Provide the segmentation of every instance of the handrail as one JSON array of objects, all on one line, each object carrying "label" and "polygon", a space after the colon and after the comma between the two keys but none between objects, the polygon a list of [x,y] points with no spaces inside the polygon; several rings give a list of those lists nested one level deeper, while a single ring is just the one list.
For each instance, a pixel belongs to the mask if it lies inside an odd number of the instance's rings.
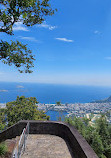
[{"label": "handrail", "polygon": [[18,146],[18,150],[17,151],[17,146],[15,149],[13,154],[13,158],[20,158],[21,157],[21,153],[25,151],[26,146],[26,142],[29,132],[29,121],[26,126],[26,128],[24,128],[19,140]]},{"label": "handrail", "polygon": [[22,134],[21,134],[18,146],[18,158],[20,157],[22,150],[22,148],[24,152],[25,148],[25,129],[24,127]]}]

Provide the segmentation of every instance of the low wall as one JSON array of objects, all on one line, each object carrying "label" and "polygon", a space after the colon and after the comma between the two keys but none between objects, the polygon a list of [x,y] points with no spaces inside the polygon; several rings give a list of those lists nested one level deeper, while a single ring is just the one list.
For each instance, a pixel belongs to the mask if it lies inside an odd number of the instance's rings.
[{"label": "low wall", "polygon": [[[64,139],[66,142],[68,146],[72,156],[72,158],[98,158],[94,151],[93,150],[89,145],[87,142],[79,133],[74,127],[68,125],[68,124],[60,122],[46,121],[29,121],[30,125],[30,129],[29,133],[32,134],[50,134],[58,136]],[[12,126],[6,130],[1,133],[0,134],[0,142],[4,140],[13,138],[20,135],[21,134],[23,129],[26,125],[28,121],[21,121],[16,124]]]},{"label": "low wall", "polygon": [[15,136],[20,136],[24,128],[26,127],[27,123],[28,122],[17,122],[19,123],[15,124],[7,129],[0,133],[0,142],[1,142],[7,139],[11,139],[17,137]]}]

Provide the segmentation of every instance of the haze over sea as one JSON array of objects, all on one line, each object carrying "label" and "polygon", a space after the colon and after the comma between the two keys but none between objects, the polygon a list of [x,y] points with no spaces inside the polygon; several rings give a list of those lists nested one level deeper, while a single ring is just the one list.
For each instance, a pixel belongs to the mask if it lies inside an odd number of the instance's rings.
[{"label": "haze over sea", "polygon": [[42,103],[55,103],[56,101],[60,101],[63,103],[77,103],[77,102],[81,103],[85,103],[106,98],[110,96],[111,94],[111,87],[89,86],[70,85],[45,84],[33,83],[20,83],[4,82],[0,82],[0,103],[3,103],[15,100],[17,96],[21,96],[23,95],[26,97],[36,97],[39,102]]}]

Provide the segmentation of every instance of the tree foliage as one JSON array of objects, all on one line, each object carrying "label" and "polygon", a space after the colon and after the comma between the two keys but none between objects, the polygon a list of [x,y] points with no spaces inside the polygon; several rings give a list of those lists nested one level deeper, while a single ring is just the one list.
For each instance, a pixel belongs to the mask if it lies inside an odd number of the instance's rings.
[{"label": "tree foliage", "polygon": [[2,131],[6,126],[6,109],[4,108],[0,108],[0,131]]},{"label": "tree foliage", "polygon": [[33,67],[33,60],[35,60],[30,49],[29,51],[26,46],[27,45],[24,45],[18,41],[15,42],[13,41],[12,40],[10,45],[9,43],[5,41],[5,42],[1,40],[0,47],[0,61],[1,59],[4,64],[8,64],[10,67],[12,64],[19,69],[17,70],[22,73],[23,71],[23,70],[19,68],[23,67],[22,68],[24,67],[24,72],[26,73],[30,73],[33,72],[29,69],[32,67]]},{"label": "tree foliage", "polygon": [[7,113],[7,116],[8,126],[12,125],[16,123],[21,120],[49,120],[49,116],[48,116],[42,111],[37,110],[37,106],[36,103],[38,103],[35,97],[32,97],[26,98],[23,96],[19,97],[19,95],[16,100],[16,101],[9,102],[6,104],[7,110],[6,115]]},{"label": "tree foliage", "polygon": [[91,146],[97,154],[99,158],[111,158],[111,127],[110,123],[109,125],[105,116],[102,116],[98,119],[96,119],[95,126],[96,127],[92,127],[88,121],[88,119],[86,118],[76,118],[78,117],[71,118],[67,118],[66,121],[67,122],[72,125],[76,127],[78,130],[83,136]]},{"label": "tree foliage", "polygon": [[56,104],[57,106],[61,106],[61,102],[59,101],[57,101]]},{"label": "tree foliage", "polygon": [[[53,15],[55,10],[52,9],[50,4],[50,0],[0,0],[0,32],[2,32],[6,33],[10,35],[13,35],[13,25],[17,22],[21,22],[28,27],[36,24],[40,24],[44,21],[46,16],[49,16]],[[31,50],[27,49],[26,45],[22,44],[18,41],[13,42],[12,40],[10,43],[1,40],[0,43],[0,60],[4,62],[3,63],[10,65],[14,64],[15,67],[21,72],[29,73],[33,71],[30,70],[31,67],[33,67],[34,56],[32,54]]]},{"label": "tree foliage", "polygon": [[0,146],[0,157],[4,157],[8,149],[7,150],[7,145],[5,143],[1,143]]}]

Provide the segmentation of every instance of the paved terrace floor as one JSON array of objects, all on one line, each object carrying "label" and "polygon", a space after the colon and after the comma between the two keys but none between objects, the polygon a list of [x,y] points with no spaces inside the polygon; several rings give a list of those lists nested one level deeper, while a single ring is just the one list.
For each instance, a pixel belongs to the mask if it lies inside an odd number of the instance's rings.
[{"label": "paved terrace floor", "polygon": [[64,140],[61,138],[57,136],[51,135],[29,135],[27,141],[26,149],[24,153],[22,154],[21,158],[72,158],[68,148]]}]

